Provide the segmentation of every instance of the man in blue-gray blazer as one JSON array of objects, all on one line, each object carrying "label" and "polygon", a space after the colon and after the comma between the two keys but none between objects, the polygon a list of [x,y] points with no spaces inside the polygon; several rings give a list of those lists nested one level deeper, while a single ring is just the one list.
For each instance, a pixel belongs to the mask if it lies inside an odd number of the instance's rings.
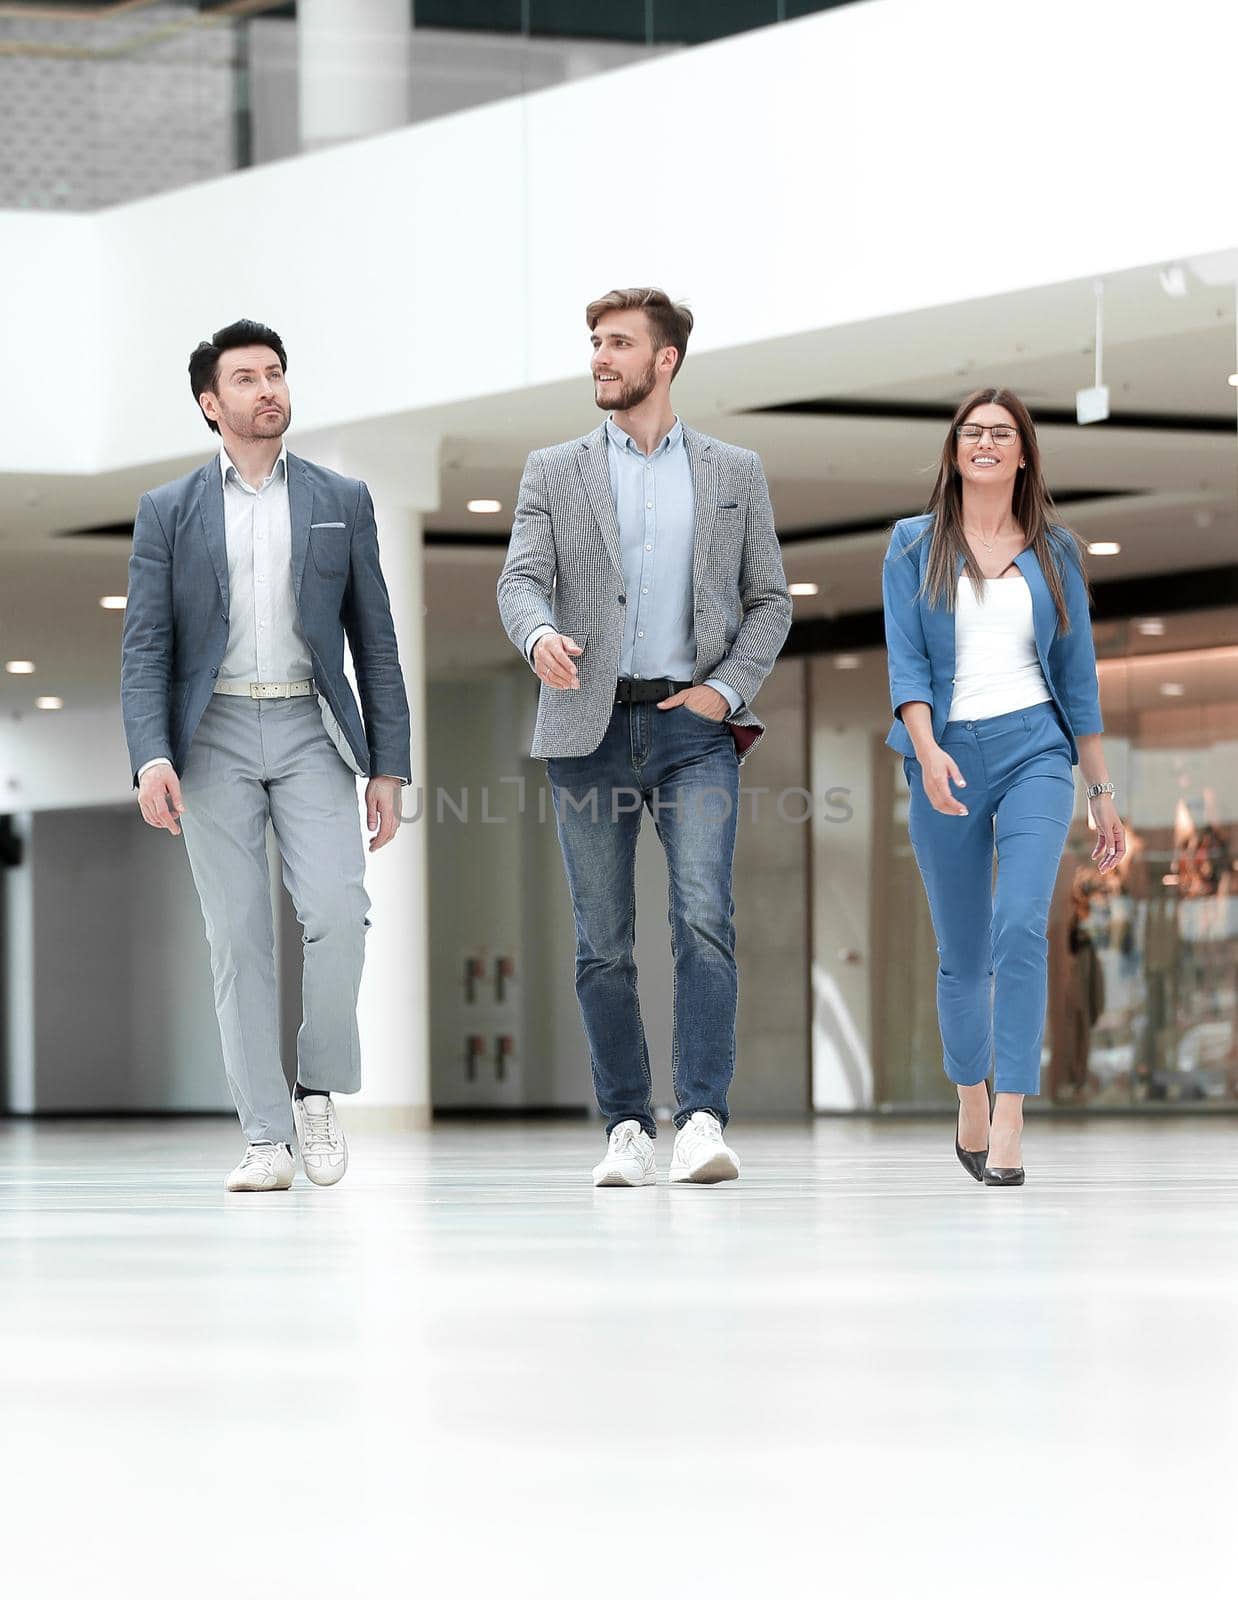
[{"label": "man in blue-gray blazer", "polygon": [[[364,776],[371,851],[388,844],[400,823],[400,787],[411,779],[409,714],[388,597],[380,567],[373,505],[365,484],[298,459],[282,443],[291,419],[284,346],[273,329],[245,320],[226,326],[192,352],[189,369],[192,394],[222,447],[204,466],[141,497],[135,526],[122,657],[122,710],[141,814],[150,825],[183,836],[207,927],[225,1068],[249,1147],[226,1184],[234,1192],[285,1189],[292,1185],[294,1138],[311,1181],[333,1185],[347,1170],[347,1148],[330,1094],[357,1090],[361,1081],[356,1005],[368,919],[355,777]],[[303,1013],[295,1089],[290,1099],[281,1064],[273,925],[266,839],[270,823],[282,858],[283,874],[304,931]],[[361,704],[359,709],[343,670],[345,636],[351,651]]]}]

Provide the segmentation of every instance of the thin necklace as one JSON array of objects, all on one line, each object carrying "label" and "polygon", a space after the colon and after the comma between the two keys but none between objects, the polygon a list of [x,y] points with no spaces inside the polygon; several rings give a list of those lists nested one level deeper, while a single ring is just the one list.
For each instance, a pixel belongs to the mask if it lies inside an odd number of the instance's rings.
[{"label": "thin necklace", "polygon": [[986,540],[981,532],[976,531],[975,536],[991,555],[993,551],[997,538],[1001,536],[1000,528],[994,535],[993,540]]}]

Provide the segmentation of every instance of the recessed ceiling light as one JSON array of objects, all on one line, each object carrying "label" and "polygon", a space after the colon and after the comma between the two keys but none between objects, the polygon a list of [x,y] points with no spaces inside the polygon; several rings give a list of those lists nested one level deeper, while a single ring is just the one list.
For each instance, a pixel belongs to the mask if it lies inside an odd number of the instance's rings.
[{"label": "recessed ceiling light", "polygon": [[1136,629],[1141,635],[1150,636],[1163,636],[1166,630],[1164,620],[1157,618],[1147,618],[1136,621]]},{"label": "recessed ceiling light", "polygon": [[502,504],[498,499],[473,499],[466,502],[466,508],[470,513],[479,514],[494,514],[502,511]]},{"label": "recessed ceiling light", "polygon": [[1120,553],[1121,545],[1115,541],[1095,541],[1088,544],[1089,555],[1098,556],[1115,556]]},{"label": "recessed ceiling light", "polygon": [[127,596],[121,595],[106,595],[100,598],[99,604],[103,609],[120,611],[125,609],[127,604]]},{"label": "recessed ceiling light", "polygon": [[819,584],[812,582],[789,583],[788,589],[791,595],[811,596],[819,594]]},{"label": "recessed ceiling light", "polygon": [[842,654],[835,657],[834,666],[840,670],[851,670],[859,668],[861,661],[859,656],[854,654]]},{"label": "recessed ceiling light", "polygon": [[36,699],[36,707],[41,710],[48,711],[57,711],[64,708],[64,702],[62,698],[57,696],[41,696]]},{"label": "recessed ceiling light", "polygon": [[1176,682],[1165,682],[1160,685],[1160,691],[1162,695],[1173,697],[1181,697],[1185,695],[1186,691],[1186,685]]},{"label": "recessed ceiling light", "polygon": [[29,675],[35,671],[35,665],[32,661],[24,660],[11,660],[5,663],[5,671],[15,675]]}]

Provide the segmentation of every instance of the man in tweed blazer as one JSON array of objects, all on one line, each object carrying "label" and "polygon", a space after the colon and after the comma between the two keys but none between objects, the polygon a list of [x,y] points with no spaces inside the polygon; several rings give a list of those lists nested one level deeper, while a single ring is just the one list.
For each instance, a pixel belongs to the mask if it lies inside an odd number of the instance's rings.
[{"label": "man in tweed blazer", "polygon": [[615,290],[587,307],[596,403],[610,418],[585,438],[532,453],[526,466],[498,596],[504,627],[542,681],[532,754],[546,758],[577,928],[576,986],[609,1148],[592,1175],[599,1187],[655,1183],[650,1065],[636,988],[634,867],[642,811],[648,806],[667,855],[676,992],[672,1068],[677,1105],[670,1181],[714,1182],[739,1177],[739,1161],[723,1140],[734,1060],[737,989],[731,887],[741,762],[764,733],[750,705],[786,639],[791,611],[765,478],[758,456],[684,428],[671,407],[669,388],[683,361],[693,316],[657,289]]}]

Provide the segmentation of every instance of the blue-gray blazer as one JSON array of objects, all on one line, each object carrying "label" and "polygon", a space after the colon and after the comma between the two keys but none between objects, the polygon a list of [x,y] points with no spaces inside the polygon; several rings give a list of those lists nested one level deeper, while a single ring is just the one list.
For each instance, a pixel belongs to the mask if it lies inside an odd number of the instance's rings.
[{"label": "blue-gray blazer", "polygon": [[[942,739],[952,699],[955,671],[955,612],[931,603],[921,591],[929,552],[931,515],[900,520],[894,527],[883,568],[883,603],[893,724],[885,742],[904,756],[914,756],[914,747],[901,718],[901,705],[913,701],[930,704],[934,739]],[[1070,742],[1072,764],[1078,762],[1076,736],[1102,733],[1095,655],[1085,578],[1070,540],[1053,529],[1051,539],[1062,580],[1070,627],[1066,634],[1059,632],[1057,611],[1037,557],[1028,549],[1015,559],[1031,593],[1037,654],[1048,690]]]},{"label": "blue-gray blazer", "polygon": [[[121,700],[133,775],[149,761],[166,756],[180,773],[227,649],[229,592],[223,487],[217,456],[205,465],[142,496],[136,517],[122,649]],[[365,484],[288,454],[287,463],[294,590],[300,622],[312,657],[315,686],[333,714],[362,773],[411,778],[409,712],[386,585],[381,572],[373,503]],[[343,670],[345,635],[352,655],[361,704],[360,712]]]}]

